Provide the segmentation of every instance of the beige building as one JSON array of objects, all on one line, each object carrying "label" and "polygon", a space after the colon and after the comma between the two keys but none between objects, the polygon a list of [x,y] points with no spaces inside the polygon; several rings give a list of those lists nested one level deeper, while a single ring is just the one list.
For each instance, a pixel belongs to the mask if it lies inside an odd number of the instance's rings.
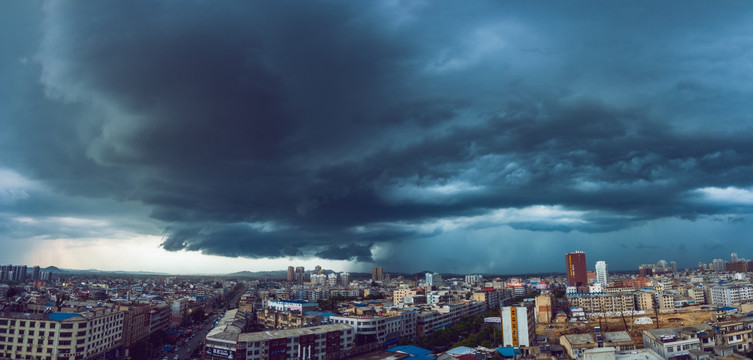
[{"label": "beige building", "polygon": [[654,296],[653,292],[640,292],[635,295],[635,299],[637,310],[652,311],[654,307]]},{"label": "beige building", "polygon": [[323,318],[318,316],[310,316],[302,315],[298,312],[284,311],[279,311],[272,309],[264,309],[256,312],[256,321],[258,325],[267,328],[267,330],[271,330],[289,328],[295,328],[320,324]]},{"label": "beige building", "polygon": [[673,295],[663,292],[657,292],[656,297],[659,309],[659,311],[664,312],[671,312],[675,310],[674,301],[675,299]]},{"label": "beige building", "polygon": [[0,316],[0,358],[31,359],[53,360],[58,359],[71,359],[80,360],[99,357],[109,351],[114,350],[122,345],[122,337],[125,312],[108,309],[101,309],[93,312],[75,313],[30,314],[26,313],[5,313]]},{"label": "beige building", "polygon": [[537,323],[552,323],[554,315],[553,296],[550,294],[543,294],[535,297],[535,315]]},{"label": "beige building", "polygon": [[632,350],[636,349],[636,344],[632,337],[625,331],[617,331],[613,332],[602,332],[603,344],[604,347],[614,347],[618,351],[625,351]]},{"label": "beige building", "polygon": [[705,295],[705,290],[702,288],[692,288],[687,290],[688,297],[689,297],[693,300],[696,305],[705,304],[707,303]]},{"label": "beige building", "polygon": [[753,347],[753,331],[744,322],[738,321],[733,321],[731,322],[726,322],[715,324],[720,328],[716,335],[716,340],[717,344],[734,347],[735,351],[742,353],[748,353]]},{"label": "beige building", "polygon": [[620,293],[613,293],[611,294],[585,294],[574,296],[568,296],[568,302],[570,307],[578,307],[583,308],[586,313],[606,313],[627,312],[635,310],[635,300],[632,294]]},{"label": "beige building", "polygon": [[402,302],[404,297],[410,295],[417,295],[417,291],[412,289],[395,289],[393,292],[393,305],[397,305],[396,306]]},{"label": "beige building", "polygon": [[560,344],[565,350],[570,358],[574,359],[578,358],[578,353],[588,349],[596,348],[597,344],[592,334],[588,333],[589,334],[568,334],[560,336]]},{"label": "beige building", "polygon": [[122,305],[118,307],[118,309],[125,312],[123,328],[123,344],[126,348],[147,338],[150,334],[150,306],[146,305]]}]

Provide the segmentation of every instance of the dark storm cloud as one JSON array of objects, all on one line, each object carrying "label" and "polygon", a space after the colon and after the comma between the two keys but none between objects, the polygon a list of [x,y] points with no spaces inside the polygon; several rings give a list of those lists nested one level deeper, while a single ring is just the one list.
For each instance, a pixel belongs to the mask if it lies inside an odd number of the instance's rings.
[{"label": "dark storm cloud", "polygon": [[[24,66],[15,64],[19,95],[5,111],[2,163],[66,195],[142,203],[165,227],[163,248],[233,256],[281,258],[314,256],[331,259],[367,261],[375,248],[385,248],[385,257],[411,247],[399,244],[434,238],[457,242],[456,231],[482,231],[504,225],[522,231],[601,234],[626,229],[658,219],[750,214],[753,203],[730,195],[750,193],[753,175],[749,98],[751,70],[750,38],[746,3],[727,7],[688,5],[680,12],[671,4],[586,4],[582,6],[482,3],[411,4],[327,2],[222,3],[150,2],[46,3],[40,34],[28,35],[36,53]],[[654,248],[638,241],[633,248]]]}]

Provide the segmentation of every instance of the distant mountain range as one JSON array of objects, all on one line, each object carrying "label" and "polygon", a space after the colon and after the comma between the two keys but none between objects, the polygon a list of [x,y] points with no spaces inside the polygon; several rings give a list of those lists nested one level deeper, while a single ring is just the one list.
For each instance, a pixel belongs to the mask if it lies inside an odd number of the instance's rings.
[{"label": "distant mountain range", "polygon": [[[122,270],[110,271],[94,269],[62,269],[55,266],[49,266],[41,269],[44,272],[50,272],[56,274],[66,274],[70,275],[79,274],[109,274],[163,276],[201,276],[230,277],[277,280],[283,280],[287,278],[287,270],[259,271],[243,271],[225,274],[172,274],[159,272],[141,271],[124,271]],[[492,279],[496,277],[545,277],[563,275],[558,273],[518,274],[506,274],[502,275],[481,273],[487,279]],[[423,271],[415,273],[403,273],[389,272],[392,277],[402,276],[407,279],[424,279],[425,273],[433,271]],[[371,273],[349,272],[352,279],[366,279],[371,277]],[[440,273],[446,278],[463,278],[466,274]],[[612,271],[609,273],[634,273],[634,271]],[[331,270],[324,270],[325,275],[336,271]],[[27,272],[31,273],[33,268],[28,268]],[[307,273],[312,273],[310,269]]]},{"label": "distant mountain range", "polygon": [[[170,275],[165,273],[142,271],[125,271],[119,270],[113,271],[109,271],[94,269],[62,269],[55,266],[50,266],[39,269],[43,272],[49,272],[57,274],[94,274],[98,273],[107,274],[123,274],[146,275]],[[34,270],[31,268],[27,268],[27,272],[31,272]]]}]

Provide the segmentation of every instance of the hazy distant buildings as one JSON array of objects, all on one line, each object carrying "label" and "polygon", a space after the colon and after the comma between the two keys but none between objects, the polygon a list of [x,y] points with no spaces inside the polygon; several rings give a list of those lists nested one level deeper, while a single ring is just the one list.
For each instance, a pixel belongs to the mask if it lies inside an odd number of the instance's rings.
[{"label": "hazy distant buildings", "polygon": [[381,267],[373,267],[372,270],[372,281],[375,282],[382,282],[384,281],[384,277],[383,268]]},{"label": "hazy distant buildings", "polygon": [[349,286],[350,282],[350,274],[347,272],[344,272],[340,273],[340,283],[344,286]]},{"label": "hazy distant buildings", "polygon": [[655,265],[651,264],[641,264],[639,267],[639,276],[644,277],[653,276],[655,271]]},{"label": "hazy distant buildings", "polygon": [[32,280],[35,282],[37,282],[41,280],[41,270],[39,266],[34,266],[32,272]]},{"label": "hazy distant buildings", "polygon": [[725,265],[726,263],[727,262],[722,259],[715,259],[712,261],[713,269],[716,272],[720,272],[725,271],[726,266]]},{"label": "hazy distant buildings", "polygon": [[465,275],[465,283],[468,284],[474,285],[479,283],[483,283],[484,280],[482,275],[478,274],[474,274],[470,275]]},{"label": "hazy distant buildings", "polygon": [[586,257],[584,251],[577,251],[565,254],[568,285],[571,286],[582,286],[587,284],[587,278]]},{"label": "hazy distant buildings", "polygon": [[437,286],[441,285],[442,281],[442,276],[438,273],[426,273],[425,276],[425,282],[427,286],[427,288],[431,288],[433,286]]},{"label": "hazy distant buildings", "polygon": [[607,287],[609,284],[607,263],[604,261],[597,261],[595,265],[596,278],[596,282],[600,284],[604,287]]}]

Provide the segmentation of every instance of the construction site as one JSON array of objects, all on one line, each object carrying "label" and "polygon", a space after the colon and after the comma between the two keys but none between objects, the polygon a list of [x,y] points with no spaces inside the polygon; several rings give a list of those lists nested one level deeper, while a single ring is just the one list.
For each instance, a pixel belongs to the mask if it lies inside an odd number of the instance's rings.
[{"label": "construction site", "polygon": [[549,337],[550,343],[558,343],[560,335],[568,334],[579,334],[592,333],[597,325],[603,331],[626,331],[633,339],[638,347],[642,347],[642,330],[682,326],[689,324],[709,323],[714,315],[711,310],[697,306],[684,308],[672,313],[653,313],[641,315],[634,315],[603,317],[592,317],[585,321],[573,321],[536,324],[536,334]]}]

